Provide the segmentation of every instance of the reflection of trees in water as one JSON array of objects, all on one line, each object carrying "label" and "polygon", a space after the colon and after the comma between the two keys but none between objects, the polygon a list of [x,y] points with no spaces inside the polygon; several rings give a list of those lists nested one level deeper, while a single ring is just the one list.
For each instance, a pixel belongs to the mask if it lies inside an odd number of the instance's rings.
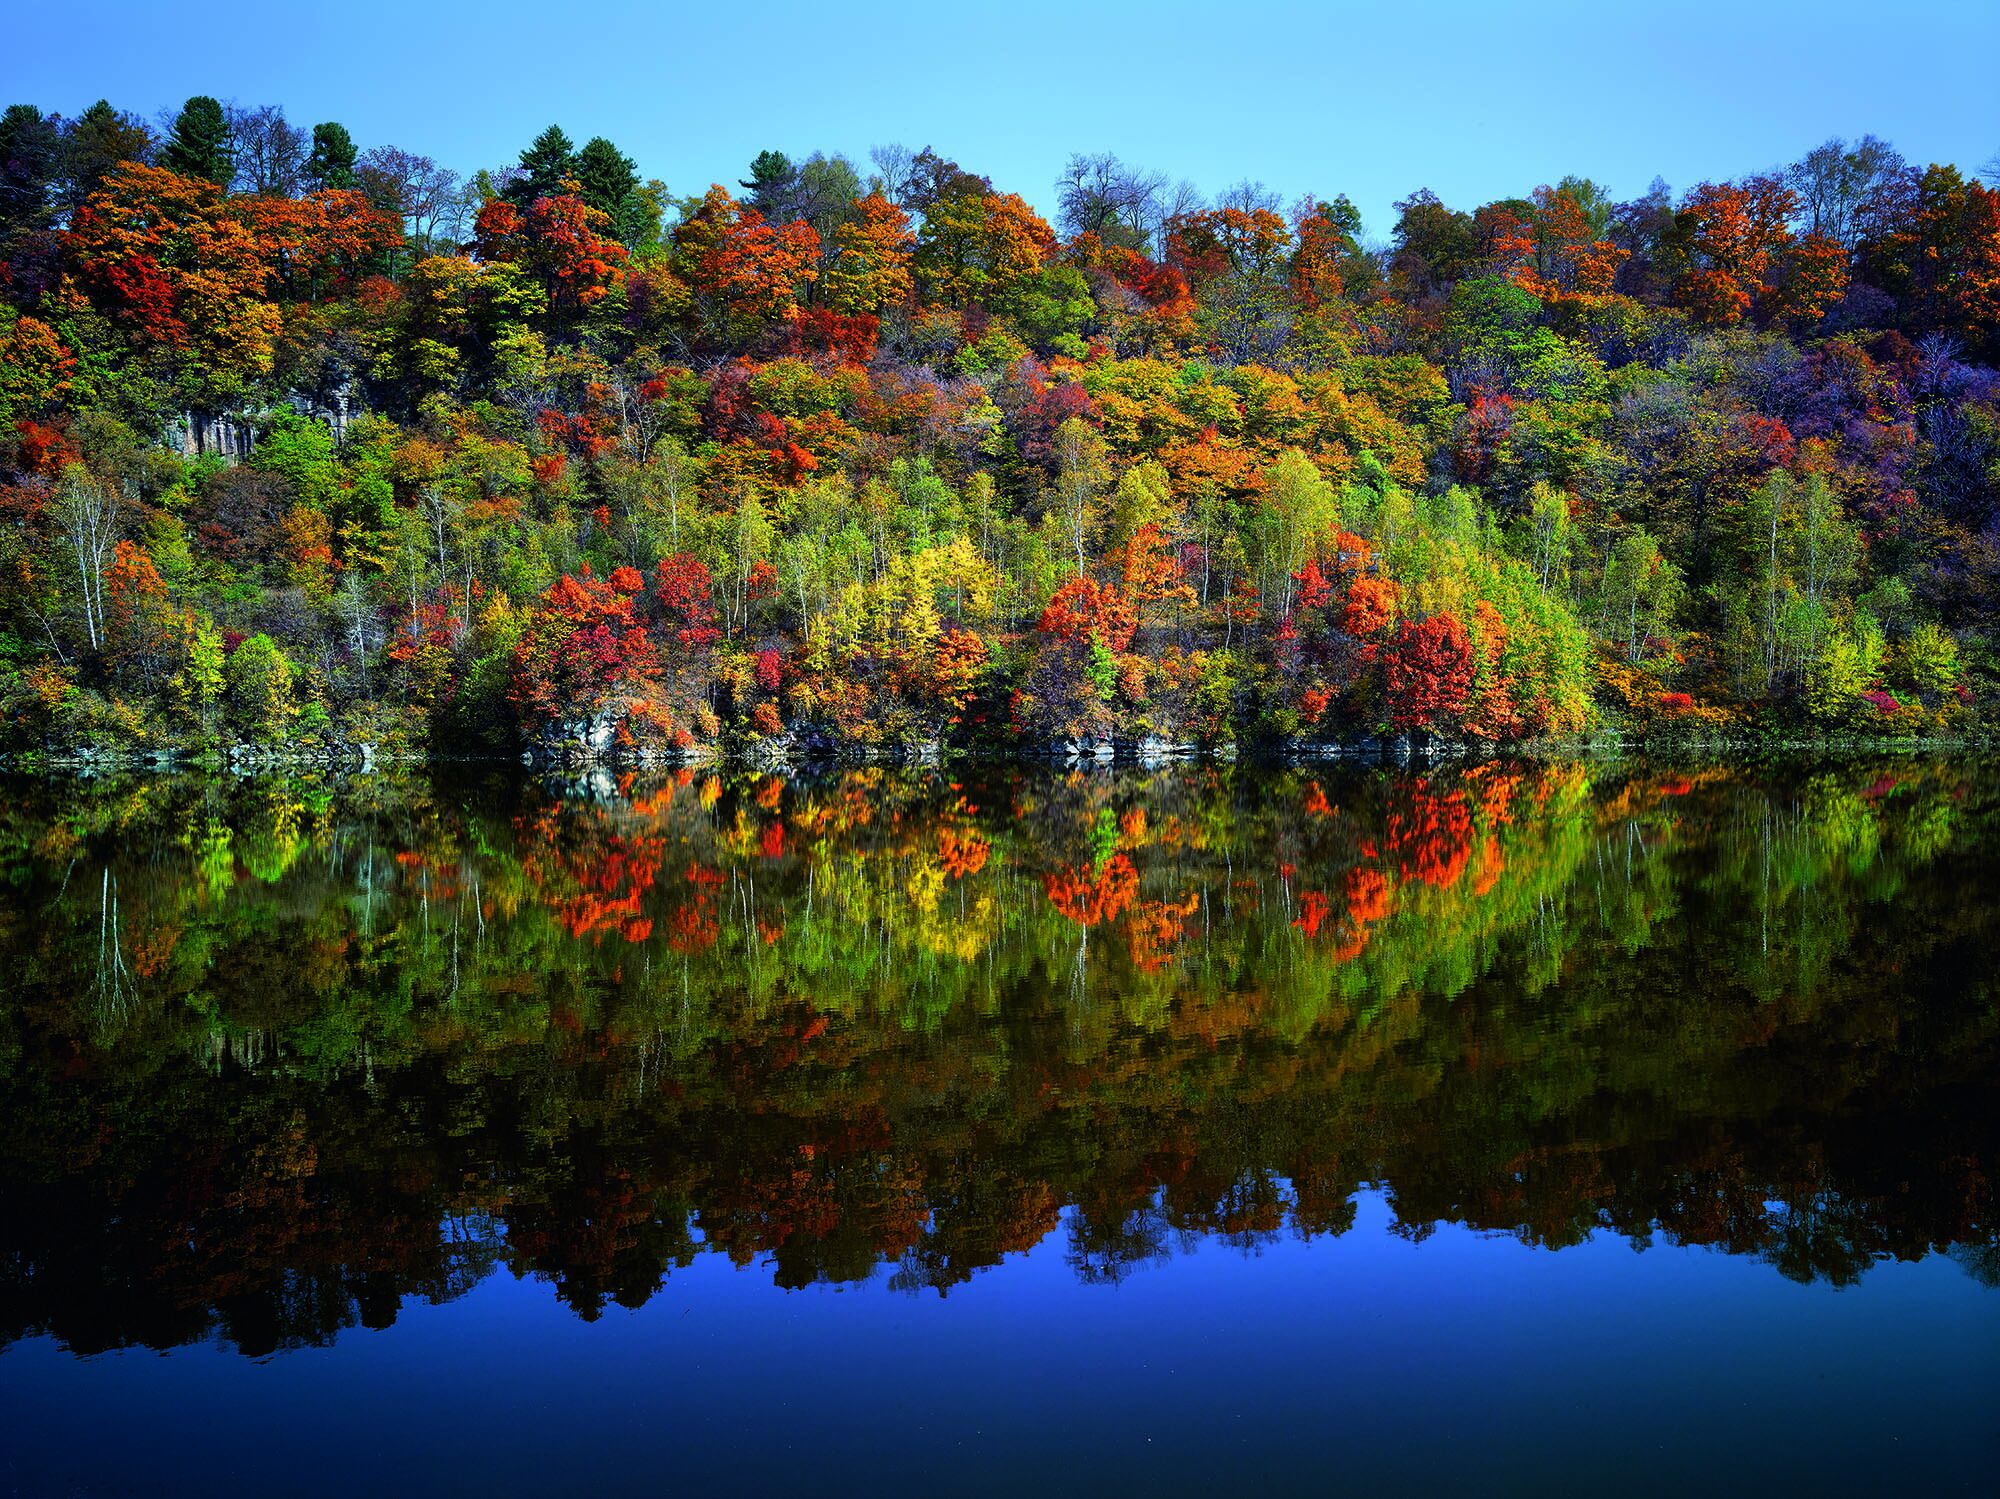
[{"label": "reflection of trees in water", "polygon": [[97,951],[90,990],[91,1007],[98,1032],[102,1035],[114,1035],[122,1026],[136,1000],[135,986],[124,956],[124,943],[116,883],[108,864],[102,871],[100,895]]},{"label": "reflection of trees in water", "polygon": [[940,1293],[1059,1232],[1076,1275],[1112,1283],[1205,1240],[1253,1254],[1281,1234],[1345,1233],[1359,1190],[1381,1183],[1405,1235],[1456,1222],[1555,1248],[1604,1232],[1760,1257],[1789,1277],[1850,1283],[1877,1260],[1945,1250],[1991,1284],[1996,1026],[1988,977],[1994,913],[1975,874],[1992,836],[1990,797],[1970,773],[1910,765],[1767,780],[1716,771],[1681,777],[1496,765],[1417,776],[1204,771],[1145,776],[677,778],[612,801],[565,801],[504,782],[466,787],[166,784],[0,806],[0,855],[20,896],[0,926],[12,986],[0,1016],[7,1093],[0,1106],[0,1337],[50,1327],[80,1350],[217,1335],[258,1354],[392,1321],[404,1295],[449,1300],[501,1264],[542,1277],[579,1316],[643,1303],[698,1253],[724,1253],[787,1286],[871,1278]]},{"label": "reflection of trees in water", "polygon": [[1153,1204],[1137,1207],[1094,1211],[1079,1205],[1069,1214],[1066,1262],[1078,1279],[1087,1284],[1119,1284],[1141,1267],[1166,1263],[1172,1256],[1174,1235],[1170,1225]]}]

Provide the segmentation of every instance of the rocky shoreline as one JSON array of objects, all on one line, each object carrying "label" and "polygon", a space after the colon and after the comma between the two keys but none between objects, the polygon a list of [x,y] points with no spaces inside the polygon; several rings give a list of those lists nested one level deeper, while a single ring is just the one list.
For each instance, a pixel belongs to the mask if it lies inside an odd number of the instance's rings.
[{"label": "rocky shoreline", "polygon": [[549,741],[513,755],[389,750],[370,742],[284,746],[234,744],[217,747],[95,745],[0,756],[0,771],[18,774],[54,774],[79,778],[197,771],[246,777],[305,771],[368,775],[396,768],[452,763],[511,764],[545,772],[585,774],[730,765],[769,771],[843,765],[934,767],[953,759],[1012,760],[1071,769],[1162,768],[1170,765],[1246,761],[1272,763],[1437,764],[1498,759],[1603,759],[1663,754],[1700,759],[1757,759],[1776,755],[1958,753],[1992,748],[1996,740],[1984,734],[1898,738],[1848,736],[1656,741],[1609,736],[1496,743],[1418,734],[1367,736],[1342,740],[1295,740],[1246,744],[1167,739],[1159,736],[1059,739],[1012,747],[947,745],[937,740],[866,744],[808,732],[730,744],[627,748],[568,739]]}]

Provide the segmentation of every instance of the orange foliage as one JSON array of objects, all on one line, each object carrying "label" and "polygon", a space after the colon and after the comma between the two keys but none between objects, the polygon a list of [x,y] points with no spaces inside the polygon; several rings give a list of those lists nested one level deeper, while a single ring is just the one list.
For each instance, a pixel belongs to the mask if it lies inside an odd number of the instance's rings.
[{"label": "orange foliage", "polygon": [[1364,575],[1356,578],[1349,587],[1341,627],[1345,633],[1358,639],[1369,639],[1380,635],[1394,621],[1401,591],[1392,579],[1378,575]]},{"label": "orange foliage", "polygon": [[1045,877],[1045,888],[1049,901],[1065,918],[1087,927],[1115,918],[1129,906],[1136,894],[1138,881],[1136,868],[1124,853],[1114,854],[1099,870],[1086,867],[1060,870]]},{"label": "orange foliage", "polygon": [[1087,575],[1080,575],[1063,584],[1040,617],[1036,627],[1041,633],[1066,641],[1093,639],[1115,653],[1127,649],[1137,628],[1137,618],[1129,602],[1116,585],[1101,584]]}]

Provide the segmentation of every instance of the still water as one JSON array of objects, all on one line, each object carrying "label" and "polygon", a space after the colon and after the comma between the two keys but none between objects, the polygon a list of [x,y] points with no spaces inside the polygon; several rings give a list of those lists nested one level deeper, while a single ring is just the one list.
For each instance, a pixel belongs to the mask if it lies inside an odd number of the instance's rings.
[{"label": "still water", "polygon": [[731,772],[559,786],[480,772],[371,781],[172,779],[0,790],[0,1494],[860,1492],[1568,1491],[1988,1492],[2000,1453],[2000,886],[2000,766],[1905,760],[1763,769],[1500,763],[1436,771],[850,772],[794,778]]}]

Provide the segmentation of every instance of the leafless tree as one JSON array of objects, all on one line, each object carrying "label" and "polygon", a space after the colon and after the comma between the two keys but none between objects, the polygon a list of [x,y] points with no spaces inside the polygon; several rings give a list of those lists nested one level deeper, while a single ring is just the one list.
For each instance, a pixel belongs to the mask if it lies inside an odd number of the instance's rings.
[{"label": "leafless tree", "polygon": [[1851,250],[1861,230],[1864,209],[1879,187],[1904,169],[1904,159],[1891,147],[1870,134],[1850,147],[1841,138],[1831,138],[1785,171],[1785,180],[1799,198],[1801,220],[1806,230],[1826,235]]},{"label": "leafless tree", "polygon": [[128,1016],[136,1000],[130,971],[123,956],[122,925],[119,909],[118,887],[107,864],[102,876],[100,904],[100,940],[93,995],[98,1025],[103,1032],[115,1032]]},{"label": "leafless tree", "polygon": [[884,197],[906,210],[910,205],[915,179],[913,168],[915,153],[899,142],[870,148],[870,158],[876,169],[875,185]]},{"label": "leafless tree", "polygon": [[1104,239],[1131,243],[1142,242],[1157,217],[1159,196],[1166,190],[1166,179],[1159,174],[1142,172],[1124,165],[1114,153],[1074,153],[1056,184],[1062,225],[1068,234],[1094,233]]},{"label": "leafless tree", "polygon": [[1208,205],[1207,197],[1193,182],[1183,179],[1158,193],[1156,200],[1156,219],[1151,228],[1155,238],[1157,255],[1165,257],[1168,230],[1176,221],[1205,210]]},{"label": "leafless tree", "polygon": [[228,106],[227,117],[234,142],[235,186],[242,191],[270,197],[293,197],[300,189],[304,166],[311,149],[307,134],[289,124],[280,105],[266,105],[250,108]]},{"label": "leafless tree", "polygon": [[1247,213],[1266,211],[1277,213],[1281,211],[1281,199],[1277,192],[1266,187],[1262,182],[1245,179],[1227,188],[1218,200],[1218,206],[1224,209],[1233,209]]},{"label": "leafless tree", "polygon": [[388,146],[371,149],[358,161],[356,174],[363,191],[376,206],[402,217],[415,250],[420,254],[443,241],[455,241],[463,235],[466,203],[459,174],[436,164],[431,158]]}]

